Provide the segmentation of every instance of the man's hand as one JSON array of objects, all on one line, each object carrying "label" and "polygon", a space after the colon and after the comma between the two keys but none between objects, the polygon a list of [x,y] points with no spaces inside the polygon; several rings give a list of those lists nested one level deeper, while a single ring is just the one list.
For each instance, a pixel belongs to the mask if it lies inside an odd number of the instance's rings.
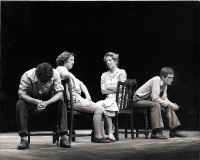
[{"label": "man's hand", "polygon": [[44,110],[48,105],[48,102],[46,101],[40,101],[42,102],[38,103],[37,108],[38,111]]}]

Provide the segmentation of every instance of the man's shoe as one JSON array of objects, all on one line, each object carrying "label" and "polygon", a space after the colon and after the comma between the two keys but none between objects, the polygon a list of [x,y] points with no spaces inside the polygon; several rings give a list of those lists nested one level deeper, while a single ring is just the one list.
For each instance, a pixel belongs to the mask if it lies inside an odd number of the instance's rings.
[{"label": "man's shoe", "polygon": [[29,148],[29,144],[27,140],[25,139],[21,139],[21,142],[18,144],[17,149],[20,150],[24,150]]},{"label": "man's shoe", "polygon": [[60,147],[65,148],[71,148],[71,144],[70,146],[69,142],[65,136],[61,138],[60,141]]},{"label": "man's shoe", "polygon": [[172,138],[178,137],[183,138],[188,136],[181,134],[176,131],[170,131],[169,137]]},{"label": "man's shoe", "polygon": [[92,142],[95,143],[110,143],[111,141],[109,139],[105,138],[99,138],[93,137]]},{"label": "man's shoe", "polygon": [[151,139],[169,139],[167,137],[162,134],[158,133],[154,134],[152,134],[151,137]]}]

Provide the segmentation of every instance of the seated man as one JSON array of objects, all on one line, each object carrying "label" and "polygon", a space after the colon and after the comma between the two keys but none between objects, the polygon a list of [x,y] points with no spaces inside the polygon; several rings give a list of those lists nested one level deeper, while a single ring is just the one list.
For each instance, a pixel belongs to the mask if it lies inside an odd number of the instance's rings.
[{"label": "seated man", "polygon": [[172,68],[168,67],[163,67],[160,72],[160,76],[156,76],[152,78],[139,88],[136,92],[134,96],[135,105],[139,107],[144,107],[148,106],[151,107],[151,117],[152,133],[151,138],[160,139],[166,139],[167,137],[162,134],[162,130],[164,126],[162,117],[161,112],[161,110],[163,110],[168,120],[168,126],[170,130],[170,137],[183,137],[183,135],[179,134],[176,129],[180,124],[178,117],[176,115],[175,110],[176,110],[180,109],[178,105],[168,100],[167,95],[167,86],[172,84],[174,77],[174,72]]},{"label": "seated man", "polygon": [[[29,148],[29,144],[27,138],[28,131],[27,127],[27,123],[29,114],[29,111],[35,112],[39,112],[44,111],[48,113],[48,115],[52,120],[59,119],[60,124],[60,132],[61,138],[60,143],[60,147],[68,148],[70,147],[68,142],[66,132],[67,134],[67,115],[66,108],[65,104],[63,100],[63,87],[61,84],[61,80],[59,74],[49,63],[41,63],[35,68],[29,70],[22,75],[19,87],[18,93],[19,99],[16,105],[16,113],[17,123],[19,131],[19,136],[22,138],[17,148],[20,149],[25,149]],[[54,115],[51,118],[50,115]]]}]

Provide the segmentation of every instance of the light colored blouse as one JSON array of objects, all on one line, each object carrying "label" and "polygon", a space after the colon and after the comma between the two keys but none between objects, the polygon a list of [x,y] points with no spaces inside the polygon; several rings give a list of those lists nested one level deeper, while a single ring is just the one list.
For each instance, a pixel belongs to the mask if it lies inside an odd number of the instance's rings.
[{"label": "light colored blouse", "polygon": [[[116,91],[118,81],[126,81],[127,77],[126,71],[123,69],[121,69],[117,68],[115,72],[111,73],[113,72],[108,71],[103,73],[101,77],[101,92],[106,95],[106,99],[103,101],[101,101],[102,104],[106,110],[113,111],[118,111],[118,107],[116,103]],[[111,88],[115,90],[115,91],[110,91],[109,88]]]},{"label": "light colored blouse", "polygon": [[109,88],[117,88],[117,85],[118,81],[126,81],[127,77],[126,71],[123,69],[121,69],[117,68],[115,72],[111,73],[113,72],[108,71],[103,73],[101,77],[101,88],[102,94],[106,94],[108,96],[115,94],[115,92],[112,93],[105,91]]}]

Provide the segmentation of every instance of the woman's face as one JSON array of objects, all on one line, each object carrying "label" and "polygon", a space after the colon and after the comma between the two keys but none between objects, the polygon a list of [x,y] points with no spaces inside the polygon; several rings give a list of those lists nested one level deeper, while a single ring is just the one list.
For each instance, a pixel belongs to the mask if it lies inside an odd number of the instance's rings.
[{"label": "woman's face", "polygon": [[72,54],[65,63],[64,65],[68,70],[72,69],[72,68],[74,64],[74,56]]},{"label": "woman's face", "polygon": [[108,56],[105,58],[105,62],[109,70],[112,69],[117,66],[116,61],[114,61],[112,57]]}]

